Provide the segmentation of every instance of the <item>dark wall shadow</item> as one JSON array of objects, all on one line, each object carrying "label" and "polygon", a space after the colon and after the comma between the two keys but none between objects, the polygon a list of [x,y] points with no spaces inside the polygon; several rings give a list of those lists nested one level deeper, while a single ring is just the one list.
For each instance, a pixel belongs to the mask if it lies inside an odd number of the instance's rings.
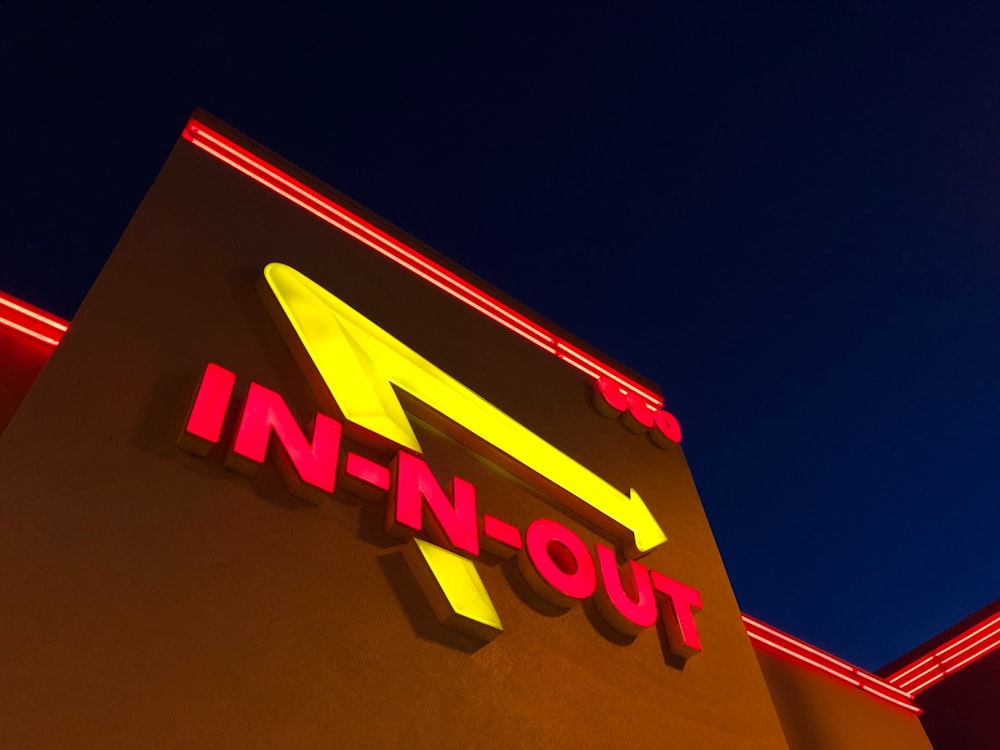
[{"label": "dark wall shadow", "polygon": [[469,654],[476,652],[486,644],[449,629],[439,623],[404,558],[400,550],[378,556],[377,560],[382,571],[403,607],[415,634],[419,637]]}]

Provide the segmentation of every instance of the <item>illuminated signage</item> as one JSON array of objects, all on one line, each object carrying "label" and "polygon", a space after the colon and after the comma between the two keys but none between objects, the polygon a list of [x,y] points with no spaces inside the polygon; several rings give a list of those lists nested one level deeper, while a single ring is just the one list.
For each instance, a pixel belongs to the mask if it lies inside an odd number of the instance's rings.
[{"label": "illuminated signage", "polygon": [[182,137],[194,146],[322,221],[422,279],[446,294],[484,315],[535,346],[551,354],[594,380],[599,408],[607,417],[621,417],[624,425],[637,432],[646,432],[655,444],[664,447],[681,439],[681,428],[673,415],[663,409],[663,401],[657,394],[475,286],[468,281],[314,189],[200,121],[192,118],[184,129]]},{"label": "illuminated signage", "polygon": [[68,329],[68,322],[5,293],[0,292],[0,325],[16,331],[52,347],[57,346],[63,335]]},{"label": "illuminated signage", "polygon": [[506,465],[527,481],[553,491],[552,495],[595,523],[612,523],[627,551],[645,553],[667,540],[665,535],[635,490],[622,493],[438,368],[325,289],[288,266],[274,263],[265,267],[262,293],[282,334],[324,405],[339,410],[348,422],[417,454],[422,450],[392,386],[400,388],[444,418],[436,425],[462,442],[470,436],[511,459]]},{"label": "illuminated signage", "polygon": [[[499,518],[478,513],[475,485],[456,475],[443,487],[421,456],[422,449],[393,387],[401,389],[427,410],[420,412],[440,429],[540,489],[553,503],[565,506],[615,535],[629,559],[644,554],[667,540],[664,533],[634,488],[624,493],[532,432],[310,279],[286,265],[268,264],[259,288],[266,305],[325,410],[339,414],[341,420],[317,412],[307,435],[278,393],[251,382],[239,414],[225,465],[238,472],[250,475],[265,459],[269,444],[278,446],[277,465],[292,494],[317,504],[339,488],[373,499],[385,494],[387,533],[408,543],[403,553],[441,623],[485,641],[503,631],[501,622],[472,560],[483,548],[502,557],[517,555],[517,565],[532,588],[546,600],[564,607],[591,596],[609,625],[632,636],[662,618],[671,653],[683,660],[701,650],[694,613],[702,608],[698,592],[631,559],[621,570],[615,549],[598,543],[592,549],[569,528],[549,518],[536,518],[524,531]],[[219,442],[237,377],[220,365],[207,365],[180,440],[181,448],[204,456]],[[344,434],[394,456],[385,465],[341,448]]]}]

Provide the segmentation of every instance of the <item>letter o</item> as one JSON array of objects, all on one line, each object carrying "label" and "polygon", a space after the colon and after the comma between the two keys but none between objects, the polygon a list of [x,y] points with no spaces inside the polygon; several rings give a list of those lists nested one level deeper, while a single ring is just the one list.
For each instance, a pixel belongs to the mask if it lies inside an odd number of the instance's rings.
[{"label": "letter o", "polygon": [[619,385],[606,376],[601,376],[595,384],[595,406],[601,414],[609,418],[618,418],[628,407],[627,394],[621,390]]},{"label": "letter o", "polygon": [[648,433],[653,442],[659,447],[666,448],[681,441],[681,430],[678,420],[670,413],[662,409],[654,415],[654,428]]},{"label": "letter o", "polygon": [[646,400],[637,394],[631,392],[627,397],[627,401],[628,409],[622,415],[622,422],[629,430],[638,434],[642,434],[654,426],[654,413]]},{"label": "letter o", "polygon": [[567,608],[575,601],[586,598],[594,593],[596,586],[596,568],[589,550],[582,540],[572,531],[559,523],[548,519],[537,519],[527,527],[524,547],[518,557],[519,568],[532,589],[549,602]]}]

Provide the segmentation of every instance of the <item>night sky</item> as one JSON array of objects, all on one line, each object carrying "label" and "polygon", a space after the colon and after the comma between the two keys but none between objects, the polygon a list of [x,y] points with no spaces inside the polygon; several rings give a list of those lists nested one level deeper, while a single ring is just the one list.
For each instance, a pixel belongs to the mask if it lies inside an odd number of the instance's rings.
[{"label": "night sky", "polygon": [[70,319],[196,106],[205,108],[655,382],[684,429],[684,448],[742,609],[866,668],[876,668],[1000,596],[1000,479],[1000,5],[985,2],[911,3],[656,3],[598,7],[539,5],[324,3],[322,12],[241,4],[75,5],[8,4],[0,11],[4,157],[2,289]]}]

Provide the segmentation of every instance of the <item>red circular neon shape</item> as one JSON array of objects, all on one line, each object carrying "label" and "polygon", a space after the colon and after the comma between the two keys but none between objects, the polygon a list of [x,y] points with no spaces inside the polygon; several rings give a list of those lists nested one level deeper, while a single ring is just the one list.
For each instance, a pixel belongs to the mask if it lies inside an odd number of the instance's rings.
[{"label": "red circular neon shape", "polygon": [[623,412],[628,408],[627,396],[618,384],[606,376],[601,376],[597,382],[597,390],[606,402],[614,411]]},{"label": "red circular neon shape", "polygon": [[586,545],[574,532],[552,520],[538,519],[528,526],[525,539],[525,549],[531,562],[542,579],[560,594],[573,599],[583,599],[593,594],[596,587],[596,571],[594,562]]},{"label": "red circular neon shape", "polygon": [[630,393],[627,398],[628,412],[636,422],[644,428],[648,429],[654,426],[654,413],[648,406],[646,401],[637,394]]},{"label": "red circular neon shape", "polygon": [[681,440],[681,429],[678,421],[673,415],[664,410],[660,410],[654,416],[654,424],[661,434],[669,440],[678,444]]}]

